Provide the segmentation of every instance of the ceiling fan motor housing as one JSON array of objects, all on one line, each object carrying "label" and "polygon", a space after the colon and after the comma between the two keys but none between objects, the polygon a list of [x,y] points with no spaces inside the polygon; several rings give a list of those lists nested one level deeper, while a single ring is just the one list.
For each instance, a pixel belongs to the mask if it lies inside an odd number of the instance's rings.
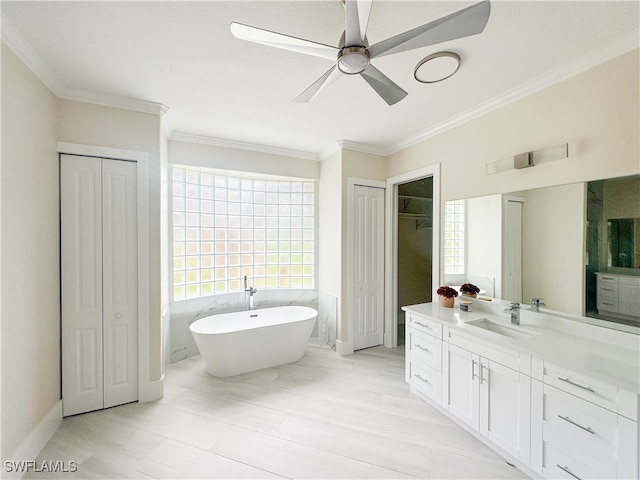
[{"label": "ceiling fan motor housing", "polygon": [[353,46],[349,47],[344,47],[339,51],[337,65],[341,72],[351,75],[361,73],[368,68],[370,61],[369,53],[365,47],[361,46]]}]

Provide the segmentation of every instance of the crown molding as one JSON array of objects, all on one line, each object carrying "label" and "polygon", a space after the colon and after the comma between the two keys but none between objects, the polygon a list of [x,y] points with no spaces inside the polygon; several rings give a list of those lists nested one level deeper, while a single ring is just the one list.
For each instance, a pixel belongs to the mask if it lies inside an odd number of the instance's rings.
[{"label": "crown molding", "polygon": [[1,36],[2,40],[52,92],[58,96],[63,89],[63,87],[42,59],[31,46],[8,18],[6,15],[1,15]]},{"label": "crown molding", "polygon": [[250,151],[309,160],[318,161],[322,158],[317,154],[312,152],[295,150],[245,142],[230,140],[207,136],[173,131],[168,140],[226,148],[240,150]]},{"label": "crown molding", "polygon": [[584,72],[610,60],[640,47],[640,32],[636,31],[620,37],[606,46],[581,56],[573,61],[506,92],[477,106],[438,124],[416,135],[407,138],[391,146],[385,155],[391,155],[458,126],[533,94],[569,78]]},{"label": "crown molding", "polygon": [[347,150],[361,153],[377,155],[382,156],[386,156],[387,154],[386,150],[382,150],[373,146],[355,142],[347,140],[340,140],[337,142],[341,150]]},{"label": "crown molding", "polygon": [[78,89],[63,87],[61,92],[54,92],[59,98],[69,100],[128,110],[136,112],[160,116],[162,117],[170,108],[160,103],[137,99],[111,95],[94,92]]},{"label": "crown molding", "polygon": [[2,14],[1,21],[1,38],[5,43],[27,66],[58,98],[89,103],[155,115],[162,116],[170,109],[166,106],[160,103],[105,94],[67,87],[59,81],[48,66],[8,18]]}]

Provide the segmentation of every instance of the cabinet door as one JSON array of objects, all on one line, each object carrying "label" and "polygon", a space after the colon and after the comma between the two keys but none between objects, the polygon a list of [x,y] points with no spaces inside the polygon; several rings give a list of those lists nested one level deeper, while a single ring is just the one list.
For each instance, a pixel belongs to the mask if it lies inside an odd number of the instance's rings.
[{"label": "cabinet door", "polygon": [[444,347],[443,402],[443,407],[462,421],[475,429],[479,428],[479,382],[480,364],[478,355],[451,344],[445,343]]},{"label": "cabinet door", "polygon": [[620,281],[618,288],[618,309],[619,313],[629,315],[640,316],[640,284],[626,283]]},{"label": "cabinet door", "polygon": [[481,357],[480,362],[479,376],[480,388],[479,431],[494,443],[513,456],[529,465],[530,425],[529,417],[530,407],[530,378],[512,369]]}]

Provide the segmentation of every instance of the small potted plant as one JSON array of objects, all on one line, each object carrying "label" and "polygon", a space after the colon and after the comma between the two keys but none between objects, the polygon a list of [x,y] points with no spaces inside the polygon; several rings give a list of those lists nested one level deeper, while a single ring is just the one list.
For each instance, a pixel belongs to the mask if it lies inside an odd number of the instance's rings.
[{"label": "small potted plant", "polygon": [[439,296],[439,302],[440,306],[448,308],[453,308],[454,304],[454,300],[458,293],[455,289],[448,286],[442,286],[436,291]]},{"label": "small potted plant", "polygon": [[469,297],[476,298],[478,293],[480,292],[480,289],[476,286],[470,283],[465,283],[460,287],[460,291],[463,296],[465,296]]}]

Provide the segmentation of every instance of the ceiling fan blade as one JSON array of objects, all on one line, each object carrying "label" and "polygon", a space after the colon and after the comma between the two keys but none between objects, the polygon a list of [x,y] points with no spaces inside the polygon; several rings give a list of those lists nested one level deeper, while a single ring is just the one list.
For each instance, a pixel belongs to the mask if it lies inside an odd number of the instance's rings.
[{"label": "ceiling fan blade", "polygon": [[237,38],[269,46],[323,58],[335,61],[339,52],[338,48],[274,32],[234,22],[230,26],[231,33]]},{"label": "ceiling fan blade", "polygon": [[423,47],[447,41],[480,33],[484,30],[489,18],[491,8],[489,0],[486,0],[434,21],[375,44],[368,48],[370,58],[373,58]]},{"label": "ceiling fan blade", "polygon": [[345,5],[345,46],[363,46],[372,4],[372,0],[346,0]]},{"label": "ceiling fan blade", "polygon": [[385,101],[389,105],[393,105],[403,99],[408,93],[405,91],[372,65],[370,65],[365,71],[360,74],[367,82]]},{"label": "ceiling fan blade", "polygon": [[305,103],[310,101],[322,90],[334,82],[342,74],[335,64],[333,67],[324,74],[296,98],[293,101],[297,103]]}]

